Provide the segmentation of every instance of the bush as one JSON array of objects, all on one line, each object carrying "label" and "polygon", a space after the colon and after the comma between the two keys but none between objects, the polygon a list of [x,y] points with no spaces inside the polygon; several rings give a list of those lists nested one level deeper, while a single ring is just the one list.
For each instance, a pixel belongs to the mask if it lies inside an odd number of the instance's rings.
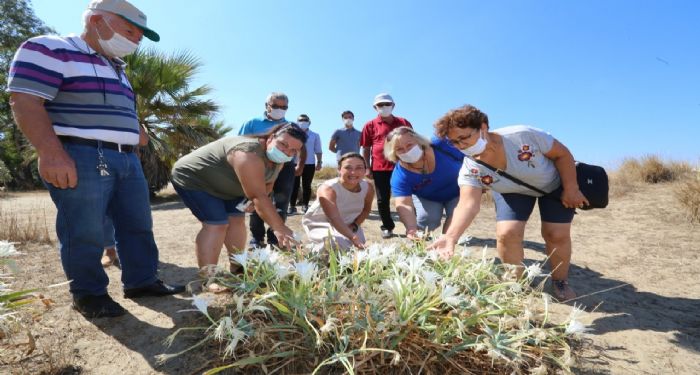
[{"label": "bush", "polygon": [[51,230],[49,230],[49,225],[44,209],[39,209],[33,210],[33,214],[23,217],[17,212],[8,208],[8,205],[0,205],[0,238],[12,242],[21,242],[52,243]]},{"label": "bush", "polygon": [[334,178],[338,176],[337,168],[335,167],[325,166],[320,170],[315,172],[314,179],[317,180],[326,180]]},{"label": "bush", "polygon": [[[587,327],[577,320],[582,311],[575,307],[567,320],[558,324],[549,318],[550,296],[542,292],[540,263],[527,268],[522,278],[515,279],[515,266],[494,263],[494,259],[470,257],[466,249],[447,261],[439,261],[427,254],[422,243],[401,246],[372,244],[367,250],[314,252],[307,254],[301,249],[290,255],[269,248],[245,251],[232,257],[242,268],[242,272],[233,274],[222,270],[213,279],[231,289],[229,300],[225,302],[223,314],[217,307],[217,317],[208,308],[209,301],[201,296],[194,296],[193,304],[207,319],[206,327],[181,327],[165,341],[171,343],[181,333],[201,328],[204,338],[193,349],[209,341],[219,342],[225,364],[205,373],[210,374],[233,368],[248,373],[274,368],[282,373],[349,373],[358,374],[381,373],[569,373],[574,354],[571,345]],[[178,356],[181,352],[157,357],[161,362]]]},{"label": "bush", "polygon": [[700,223],[700,175],[698,178],[684,182],[682,185],[676,188],[675,194],[682,207],[686,210],[686,213],[691,223]]}]

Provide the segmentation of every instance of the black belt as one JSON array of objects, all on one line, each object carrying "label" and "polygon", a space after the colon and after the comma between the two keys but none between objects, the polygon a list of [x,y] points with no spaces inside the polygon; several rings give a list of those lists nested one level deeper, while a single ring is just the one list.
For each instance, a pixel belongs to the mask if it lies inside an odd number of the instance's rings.
[{"label": "black belt", "polygon": [[91,146],[96,148],[100,146],[104,148],[115,150],[124,153],[130,153],[135,151],[137,146],[131,145],[127,145],[110,142],[94,140],[95,139],[87,139],[78,137],[70,136],[59,135],[58,138],[63,143],[68,143]]}]

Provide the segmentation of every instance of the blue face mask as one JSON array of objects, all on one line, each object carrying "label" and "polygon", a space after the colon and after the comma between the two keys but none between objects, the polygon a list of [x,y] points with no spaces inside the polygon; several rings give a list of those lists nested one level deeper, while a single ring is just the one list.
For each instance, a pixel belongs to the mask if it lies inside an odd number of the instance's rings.
[{"label": "blue face mask", "polygon": [[287,155],[275,146],[271,146],[273,147],[268,148],[266,152],[268,159],[274,163],[278,163],[279,164],[288,162],[292,160],[292,156]]}]

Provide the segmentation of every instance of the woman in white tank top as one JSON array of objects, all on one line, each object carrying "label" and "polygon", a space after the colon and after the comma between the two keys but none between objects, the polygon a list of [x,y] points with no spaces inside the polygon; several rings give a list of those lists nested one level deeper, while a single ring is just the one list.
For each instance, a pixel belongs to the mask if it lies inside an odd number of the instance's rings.
[{"label": "woman in white tank top", "polygon": [[328,245],[343,249],[347,249],[353,246],[360,248],[364,247],[365,239],[361,226],[362,222],[368,217],[374,197],[374,187],[363,180],[366,169],[366,162],[359,153],[348,153],[341,156],[338,165],[339,177],[327,181],[320,185],[317,191],[317,198],[302,219],[302,224],[311,242],[316,244],[315,249],[318,250]]}]

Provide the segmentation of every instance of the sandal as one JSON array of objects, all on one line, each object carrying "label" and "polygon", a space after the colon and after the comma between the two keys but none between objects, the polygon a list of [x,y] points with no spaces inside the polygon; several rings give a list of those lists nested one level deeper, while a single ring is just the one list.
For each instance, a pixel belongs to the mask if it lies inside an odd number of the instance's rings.
[{"label": "sandal", "polygon": [[230,289],[216,282],[214,278],[217,272],[217,268],[216,265],[209,265],[201,268],[198,274],[201,278],[205,279],[203,286],[208,291],[216,294],[225,292]]},{"label": "sandal", "polygon": [[573,290],[569,285],[568,280],[552,280],[552,287],[553,295],[558,301],[564,302],[573,299],[577,297],[576,293]]},{"label": "sandal", "polygon": [[103,267],[107,268],[113,265],[119,265],[119,260],[116,253],[116,250],[113,248],[109,249],[105,249],[105,250],[101,259],[101,263]]}]

